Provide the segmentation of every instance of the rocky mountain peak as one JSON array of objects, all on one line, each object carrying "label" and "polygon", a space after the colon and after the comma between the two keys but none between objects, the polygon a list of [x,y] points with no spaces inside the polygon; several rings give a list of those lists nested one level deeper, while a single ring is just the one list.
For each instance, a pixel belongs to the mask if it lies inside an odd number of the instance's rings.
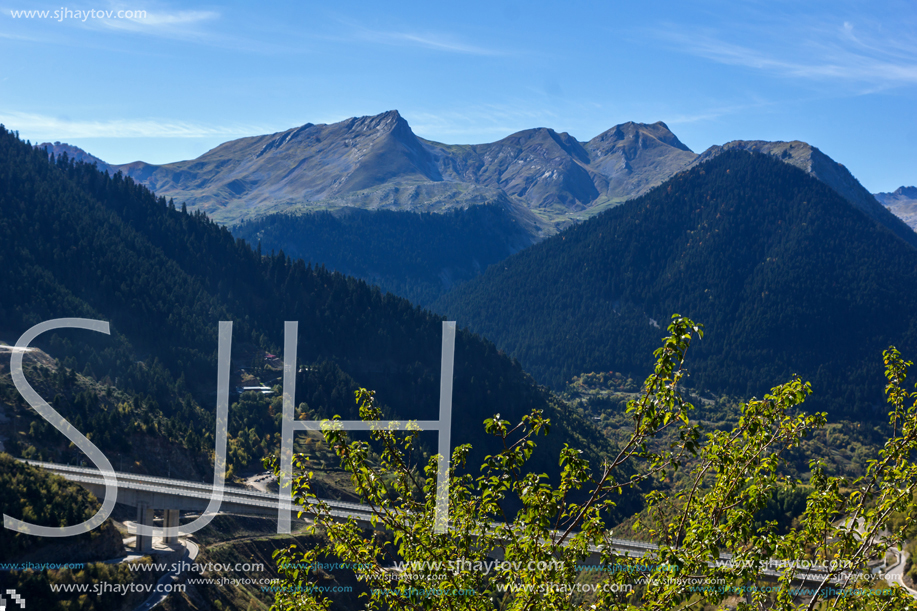
[{"label": "rocky mountain peak", "polygon": [[347,121],[350,131],[365,131],[376,130],[393,131],[400,127],[408,127],[407,121],[403,118],[397,110],[390,110],[379,114],[359,117],[355,117]]},{"label": "rocky mountain peak", "polygon": [[891,193],[883,192],[874,194],[874,198],[913,229],[917,230],[917,187],[913,186],[902,186]]},{"label": "rocky mountain peak", "polygon": [[609,149],[618,143],[630,140],[636,140],[641,148],[646,148],[650,143],[643,140],[654,140],[683,151],[690,152],[689,148],[680,141],[664,122],[660,121],[652,124],[638,123],[629,121],[615,126],[593,138],[589,143],[593,147]]}]

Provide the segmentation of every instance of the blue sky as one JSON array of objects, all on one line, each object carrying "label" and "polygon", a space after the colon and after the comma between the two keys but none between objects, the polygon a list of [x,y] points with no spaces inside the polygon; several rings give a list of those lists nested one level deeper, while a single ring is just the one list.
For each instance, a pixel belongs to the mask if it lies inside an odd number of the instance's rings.
[{"label": "blue sky", "polygon": [[[308,122],[325,123],[397,108],[419,136],[447,143],[488,142],[529,127],[546,126],[586,140],[618,123],[663,121],[695,152],[735,139],[805,140],[848,167],[871,192],[917,183],[917,5],[913,2],[819,2],[749,1],[544,3],[497,0],[486,2],[347,2],[338,4],[303,2],[188,4],[138,0],[57,4],[0,0],[0,122],[34,142],[59,140],[75,144],[114,164],[141,159],[155,164],[192,158],[226,140],[279,131]],[[12,18],[11,10],[147,11],[143,19],[93,18]]]}]

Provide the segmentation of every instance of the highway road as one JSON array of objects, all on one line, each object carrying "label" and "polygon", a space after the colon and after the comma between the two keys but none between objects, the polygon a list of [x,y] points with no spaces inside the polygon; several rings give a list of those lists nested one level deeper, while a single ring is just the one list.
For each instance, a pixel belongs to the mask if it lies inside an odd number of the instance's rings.
[{"label": "highway road", "polygon": [[[119,497],[130,492],[156,495],[164,502],[173,503],[172,508],[180,508],[184,510],[204,510],[214,492],[212,485],[196,482],[118,472]],[[222,512],[276,517],[280,503],[278,495],[249,489],[226,486],[223,492]],[[49,470],[104,494],[104,480],[99,470],[35,461],[25,461],[33,465]],[[333,517],[346,520],[352,519],[369,524],[373,515],[373,509],[368,505],[323,499],[330,509]],[[615,552],[635,557],[650,555],[659,547],[652,544],[626,539],[615,538],[610,541]],[[824,579],[827,567],[815,566],[799,575],[799,581],[806,583],[818,583]],[[782,572],[769,567],[760,573],[769,577],[779,577]],[[720,553],[720,563],[727,562],[731,559],[731,554]],[[591,545],[590,550],[595,557],[601,552],[600,548]],[[153,507],[160,509],[165,507],[152,503]],[[301,506],[293,506],[295,511]],[[494,529],[500,526],[495,523]]]}]

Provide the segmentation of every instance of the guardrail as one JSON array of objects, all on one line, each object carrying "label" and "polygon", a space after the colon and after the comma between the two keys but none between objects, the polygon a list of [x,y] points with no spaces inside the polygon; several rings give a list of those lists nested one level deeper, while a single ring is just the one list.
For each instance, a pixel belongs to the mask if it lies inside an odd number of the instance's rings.
[{"label": "guardrail", "polygon": [[[213,487],[206,484],[184,480],[117,472],[118,486],[128,489],[205,500],[209,500],[213,493]],[[242,488],[224,487],[223,492],[224,503],[256,507],[276,511],[281,504],[276,495]],[[103,475],[98,470],[46,462],[22,460],[27,463],[61,475],[71,481],[104,487]],[[319,499],[329,506],[333,517],[360,521],[369,523],[374,515],[373,509],[368,505],[325,499]],[[613,551],[627,553],[636,551],[642,556],[659,549],[655,544],[613,537],[610,541]],[[829,571],[828,567],[813,566],[797,578],[803,582],[821,582]],[[783,573],[771,568],[766,568],[760,574],[778,578]],[[720,563],[727,562],[733,557],[724,551],[720,556]],[[590,553],[600,553],[603,548],[590,546]],[[294,505],[294,509],[308,510],[303,505]],[[492,528],[497,530],[502,524],[493,523]],[[717,562],[710,562],[711,567]]]},{"label": "guardrail", "polygon": [[[209,500],[213,493],[213,487],[205,484],[190,481],[117,472],[119,488],[205,500]],[[224,487],[223,498],[225,502],[276,510],[280,504],[276,495],[238,488]],[[97,470],[36,461],[22,461],[31,465],[40,467],[78,483],[104,485],[102,474]],[[359,520],[367,521],[374,515],[371,507],[364,505],[334,500],[325,500],[334,512],[339,513],[334,517],[353,517]],[[300,505],[293,508],[307,509]]]}]

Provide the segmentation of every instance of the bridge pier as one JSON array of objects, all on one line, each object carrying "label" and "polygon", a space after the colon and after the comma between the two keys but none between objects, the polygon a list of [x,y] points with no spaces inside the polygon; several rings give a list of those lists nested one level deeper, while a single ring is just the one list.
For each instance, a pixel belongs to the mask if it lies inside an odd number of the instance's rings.
[{"label": "bridge pier", "polygon": [[[166,509],[164,512],[164,528],[179,527],[179,510],[175,509]],[[170,536],[165,536],[163,541],[167,546],[178,542],[178,537],[174,535]]]},{"label": "bridge pier", "polygon": [[[137,518],[136,522],[141,525],[154,526],[154,509],[147,503],[142,501],[137,503]],[[153,551],[152,535],[145,535],[137,533],[135,541],[135,551],[142,553],[147,553]]]}]

